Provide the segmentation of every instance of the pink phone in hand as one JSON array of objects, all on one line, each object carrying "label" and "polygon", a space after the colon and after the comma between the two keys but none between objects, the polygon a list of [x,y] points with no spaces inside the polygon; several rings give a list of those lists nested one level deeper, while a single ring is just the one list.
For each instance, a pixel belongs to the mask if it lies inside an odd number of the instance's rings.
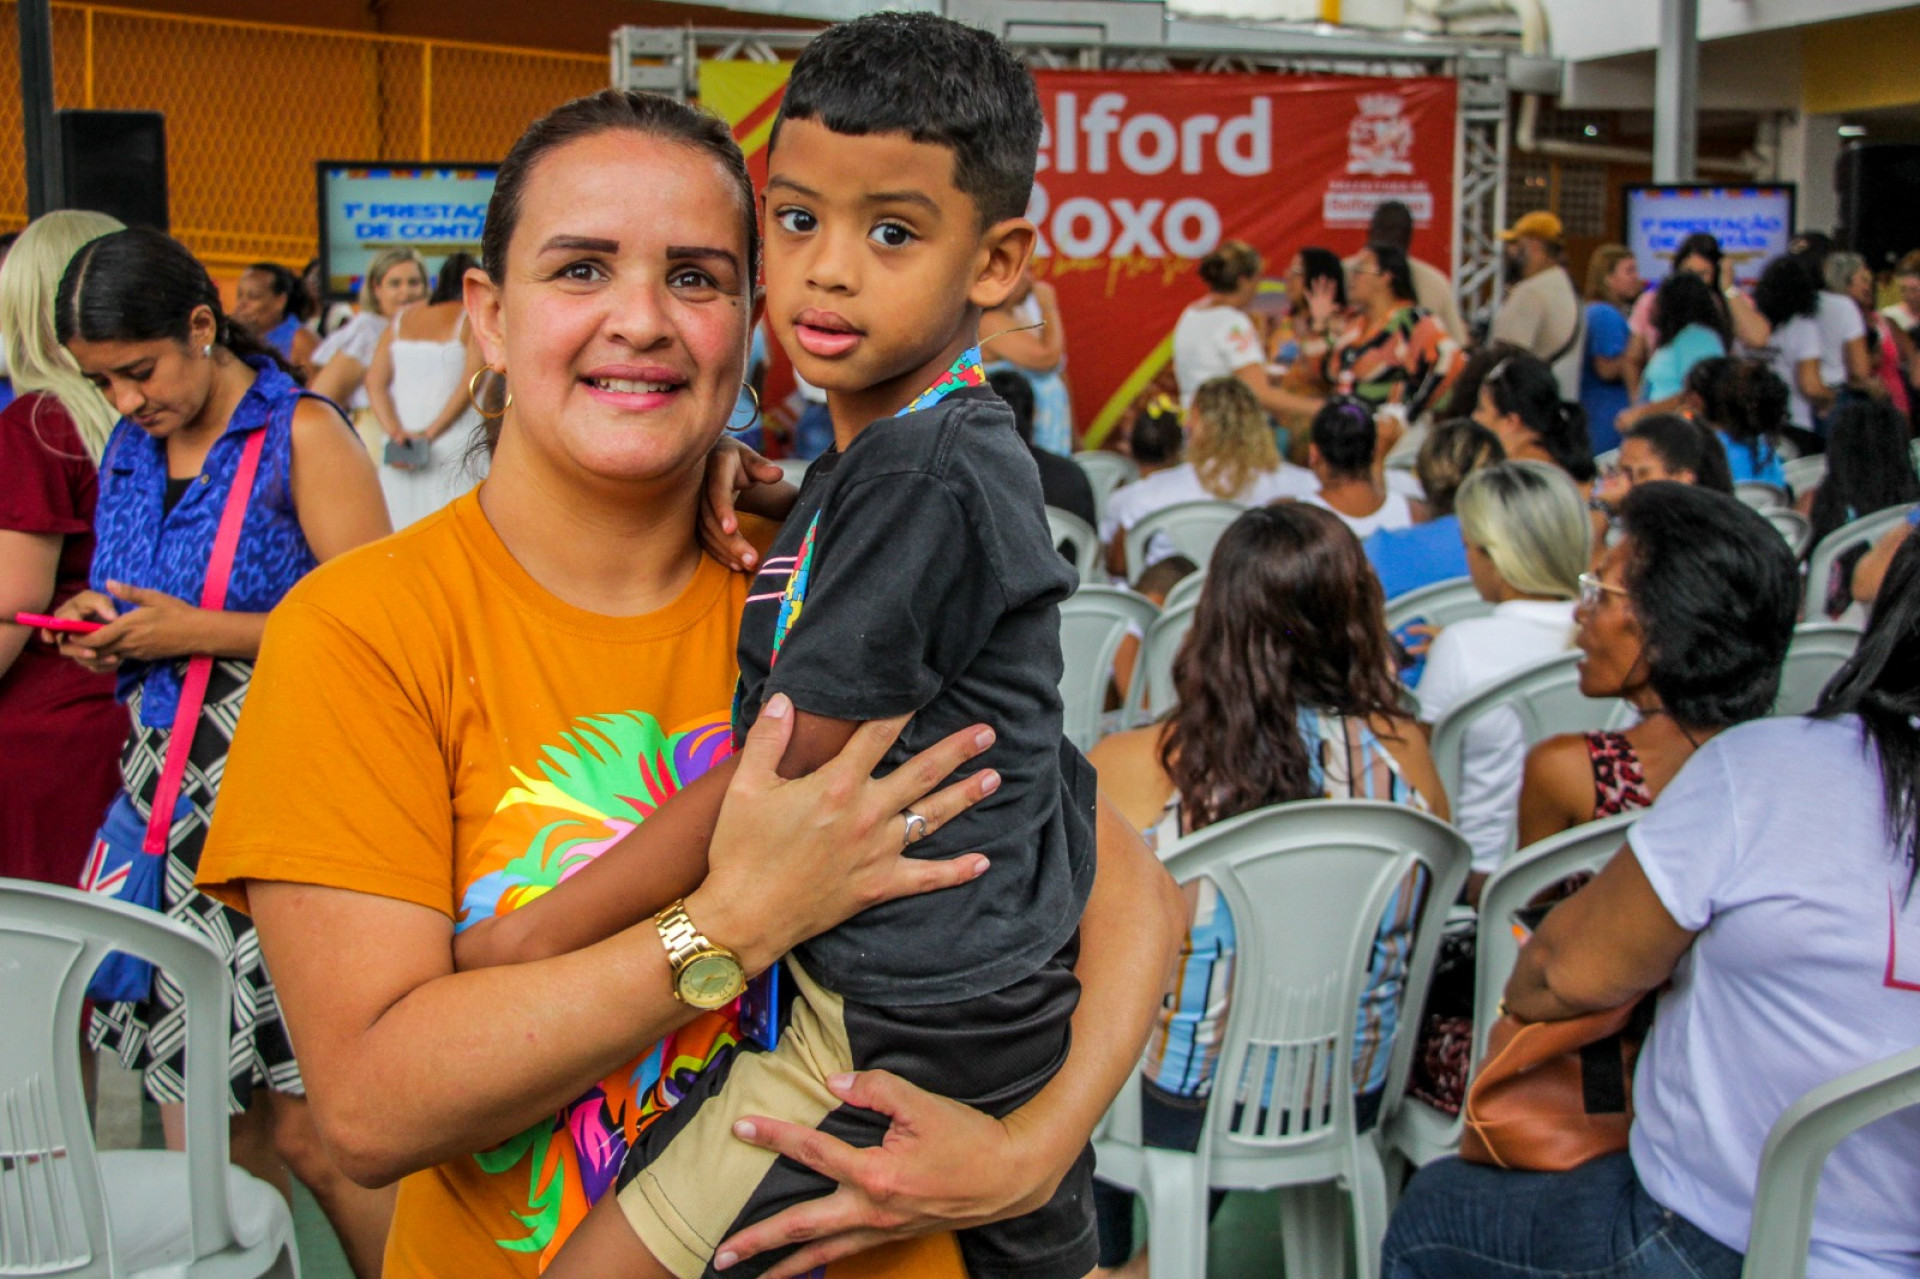
[{"label": "pink phone in hand", "polygon": [[15,624],[56,632],[80,635],[90,634],[103,629],[106,623],[88,620],[59,618],[47,615],[21,612],[15,614],[12,619]]}]

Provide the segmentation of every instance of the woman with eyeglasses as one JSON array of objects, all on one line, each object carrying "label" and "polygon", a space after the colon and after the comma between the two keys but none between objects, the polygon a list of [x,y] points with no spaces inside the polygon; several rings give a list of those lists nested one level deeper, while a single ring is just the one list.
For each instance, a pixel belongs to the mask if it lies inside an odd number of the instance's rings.
[{"label": "woman with eyeglasses", "polygon": [[1472,418],[1498,436],[1510,460],[1534,460],[1553,465],[1583,485],[1597,477],[1585,415],[1580,405],[1561,400],[1558,380],[1548,363],[1531,354],[1518,353],[1492,367],[1482,382]]},{"label": "woman with eyeglasses", "polygon": [[1338,392],[1356,397],[1376,410],[1392,404],[1403,422],[1413,423],[1448,385],[1463,363],[1461,352],[1438,319],[1418,306],[1409,261],[1404,252],[1378,243],[1361,251],[1351,270],[1349,290],[1355,314],[1328,357],[1327,380]]},{"label": "woman with eyeglasses", "polygon": [[1617,463],[1602,475],[1594,503],[1607,514],[1615,513],[1628,494],[1637,486],[1662,481],[1699,486],[1731,497],[1735,488],[1726,451],[1717,435],[1703,423],[1673,414],[1658,414],[1638,420],[1621,441]]},{"label": "woman with eyeglasses", "polygon": [[1519,809],[1519,844],[1523,847],[1588,821],[1649,806],[1701,744],[1726,728],[1769,713],[1799,606],[1799,585],[1793,554],[1763,518],[1733,498],[1700,486],[1658,481],[1634,486],[1620,504],[1619,539],[1605,552],[1596,571],[1581,575],[1575,646],[1581,651],[1580,689],[1587,698],[1623,698],[1640,714],[1639,722],[1626,730],[1565,734],[1539,742],[1527,756]]}]

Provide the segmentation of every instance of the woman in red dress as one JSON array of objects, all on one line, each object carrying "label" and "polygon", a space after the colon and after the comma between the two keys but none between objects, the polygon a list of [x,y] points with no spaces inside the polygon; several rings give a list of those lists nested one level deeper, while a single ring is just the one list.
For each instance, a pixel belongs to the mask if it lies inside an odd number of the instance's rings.
[{"label": "woman in red dress", "polygon": [[59,279],[72,256],[84,243],[122,227],[111,216],[61,210],[31,223],[0,266],[0,328],[17,396],[0,415],[0,624],[0,875],[75,887],[91,841],[119,784],[118,757],[128,731],[127,710],[115,700],[113,676],[89,674],[41,641],[38,632],[10,623],[16,612],[48,613],[86,586],[92,554],[98,454],[118,417],[54,339],[53,305]]}]

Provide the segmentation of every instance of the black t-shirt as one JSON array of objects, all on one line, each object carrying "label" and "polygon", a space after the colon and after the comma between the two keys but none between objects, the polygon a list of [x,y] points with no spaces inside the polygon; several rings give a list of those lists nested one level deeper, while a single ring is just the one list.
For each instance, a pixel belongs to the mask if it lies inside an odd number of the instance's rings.
[{"label": "black t-shirt", "polygon": [[1038,474],[1004,404],[988,389],[954,392],[928,410],[875,422],[843,454],[828,452],[809,469],[796,505],[768,553],[741,618],[736,733],[745,734],[766,696],[785,691],[800,710],[837,720],[864,721],[912,712],[913,718],[881,767],[883,774],[950,733],[978,722],[996,729],[995,745],[965,770],[993,767],[1004,779],[996,793],[910,848],[914,856],[941,860],[977,850],[992,859],[990,872],[965,886],[882,904],[803,944],[797,953],[812,975],[842,996],[883,1006],[955,1002],[999,990],[1037,971],[1076,930],[1093,878],[1094,770],[1063,737],[1058,603],[1076,586],[1073,571],[1055,551],[1044,519]]},{"label": "black t-shirt", "polygon": [[1030,453],[1038,468],[1044,504],[1077,516],[1093,527],[1099,525],[1091,485],[1084,470],[1071,460],[1029,445]]}]

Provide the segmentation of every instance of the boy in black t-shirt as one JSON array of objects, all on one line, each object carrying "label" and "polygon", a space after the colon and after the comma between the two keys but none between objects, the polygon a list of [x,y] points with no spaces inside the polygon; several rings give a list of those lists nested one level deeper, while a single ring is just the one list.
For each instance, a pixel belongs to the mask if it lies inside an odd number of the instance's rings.
[{"label": "boy in black t-shirt", "polygon": [[[982,760],[1002,778],[995,793],[931,834],[909,813],[905,833],[912,855],[941,859],[984,852],[992,872],[962,887],[881,904],[804,944],[782,965],[789,1021],[775,1048],[719,1061],[637,1139],[618,1180],[617,1206],[603,1201],[554,1261],[548,1279],[579,1275],[712,1275],[714,1252],[732,1232],[835,1187],[829,1179],[731,1136],[734,1121],[758,1113],[816,1127],[860,1147],[880,1144],[888,1117],[842,1103],[826,1086],[835,1073],[883,1067],[929,1090],[1003,1116],[1033,1097],[1064,1062],[1079,988],[1073,974],[1079,921],[1093,881],[1094,773],[1061,735],[1059,605],[1076,583],[1048,534],[1037,468],[981,369],[978,323],[1019,281],[1037,238],[1025,216],[1042,126],[1036,90],[1028,73],[992,35],[931,15],[882,13],[823,31],[797,60],[773,131],[765,196],[767,321],[803,377],[826,390],[837,446],[814,464],[798,494],[783,488],[771,501],[790,507],[742,614],[734,730],[738,741],[775,692],[791,698],[796,720],[781,772],[800,776],[835,756],[861,722],[912,713],[884,768],[975,722],[994,725],[997,738]],[[959,1234],[970,1275],[1081,1279],[1095,1262],[1088,1151],[1038,1212]],[[739,994],[740,965],[675,904],[657,918],[683,1000],[713,1008]],[[565,883],[514,915],[557,917],[581,892]],[[785,1253],[754,1256],[726,1274],[761,1274]]]}]

